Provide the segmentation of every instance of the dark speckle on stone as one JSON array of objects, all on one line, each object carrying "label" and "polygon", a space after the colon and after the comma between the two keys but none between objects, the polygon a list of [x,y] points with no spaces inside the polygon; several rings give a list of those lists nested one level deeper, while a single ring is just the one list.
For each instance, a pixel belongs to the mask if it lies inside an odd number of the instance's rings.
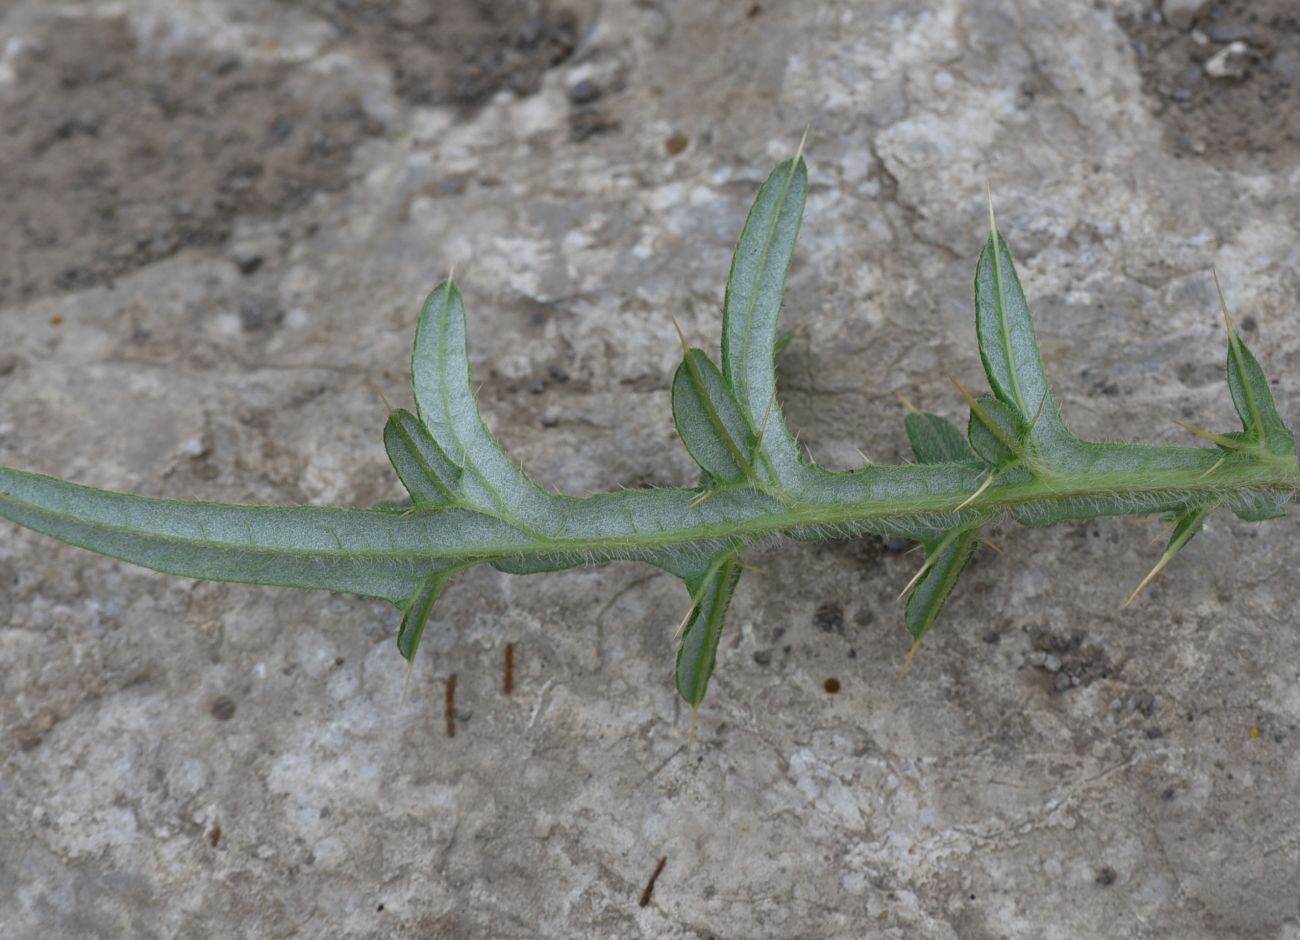
[{"label": "dark speckle on stone", "polygon": [[765,649],[756,651],[753,654],[754,661],[757,665],[766,666],[770,664],[772,660],[772,651]]},{"label": "dark speckle on stone", "polygon": [[259,255],[242,255],[234,257],[233,261],[239,271],[242,275],[249,276],[256,272],[262,265],[264,261],[263,257]]},{"label": "dark speckle on stone", "polygon": [[912,544],[909,539],[899,536],[884,536],[881,540],[883,547],[887,550],[893,552],[902,552],[908,550]]},{"label": "dark speckle on stone", "polygon": [[1097,884],[1104,887],[1108,887],[1114,884],[1118,879],[1118,874],[1112,867],[1106,866],[1101,869],[1096,878]]},{"label": "dark speckle on stone", "polygon": [[833,695],[838,693],[841,689],[841,684],[839,679],[834,677],[829,677],[823,681],[823,687],[826,692]]},{"label": "dark speckle on stone", "polygon": [[218,698],[211,703],[210,710],[212,717],[219,721],[227,721],[234,717],[236,710],[236,705],[234,701],[227,697],[223,696]]},{"label": "dark speckle on stone", "polygon": [[832,632],[839,633],[843,631],[844,616],[841,606],[834,602],[827,602],[820,605],[814,613],[814,625],[824,632]]},{"label": "dark speckle on stone", "polygon": [[1245,316],[1240,322],[1241,329],[1245,332],[1253,333],[1257,328],[1257,322],[1253,316]]},{"label": "dark speckle on stone", "polygon": [[587,104],[599,97],[600,92],[596,85],[589,79],[582,79],[568,88],[567,93],[570,100],[576,104]]}]

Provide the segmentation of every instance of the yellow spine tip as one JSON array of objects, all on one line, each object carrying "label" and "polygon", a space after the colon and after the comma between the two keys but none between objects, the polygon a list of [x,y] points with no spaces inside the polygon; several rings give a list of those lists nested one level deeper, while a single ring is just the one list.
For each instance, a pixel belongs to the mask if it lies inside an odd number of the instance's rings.
[{"label": "yellow spine tip", "polygon": [[405,672],[402,688],[401,704],[406,705],[409,685],[413,670],[413,656],[408,662],[407,668]]},{"label": "yellow spine tip", "polygon": [[682,634],[692,614],[696,608],[696,604],[692,602],[676,629],[673,635],[673,640],[676,641]]},{"label": "yellow spine tip", "polygon": [[1236,341],[1237,337],[1235,326],[1232,320],[1218,274],[1216,267],[1212,265],[1211,270],[1225,325],[1230,341]]},{"label": "yellow spine tip", "polygon": [[795,159],[796,162],[803,158],[806,144],[810,130],[810,124],[805,126],[796,154]]},{"label": "yellow spine tip", "polygon": [[372,381],[370,384],[372,388],[377,394],[385,406],[390,417],[394,414],[395,410],[391,403],[387,398],[385,394],[378,384]]},{"label": "yellow spine tip", "polygon": [[972,406],[976,404],[975,398],[959,381],[955,376],[949,374],[948,379],[967,403]]},{"label": "yellow spine tip", "polygon": [[967,507],[982,495],[992,484],[994,480],[994,475],[990,474],[983,484],[972,494],[968,497],[953,510],[959,512]]},{"label": "yellow spine tip", "polygon": [[895,601],[902,601],[913,588],[930,569],[933,565],[937,552],[928,556],[920,568],[913,576],[902,590]]},{"label": "yellow spine tip", "polygon": [[907,655],[902,668],[896,680],[896,688],[900,685],[910,670],[915,656],[921,645],[921,638],[917,638],[914,642]]},{"label": "yellow spine tip", "polygon": [[669,317],[677,334],[684,353],[689,352],[689,345],[683,331],[675,317]]},{"label": "yellow spine tip", "polygon": [[997,229],[991,189],[991,183],[987,177],[985,181],[986,187],[986,197],[988,210],[990,234],[991,237],[997,233]]},{"label": "yellow spine tip", "polygon": [[1155,578],[1175,555],[1176,551],[1166,551],[1154,567],[1128,597],[1123,606],[1129,607],[1138,596]]}]

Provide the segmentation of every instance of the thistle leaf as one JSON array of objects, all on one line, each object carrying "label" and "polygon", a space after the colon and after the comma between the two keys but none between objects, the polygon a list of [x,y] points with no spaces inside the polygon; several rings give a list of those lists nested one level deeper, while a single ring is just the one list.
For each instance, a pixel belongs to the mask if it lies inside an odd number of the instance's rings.
[{"label": "thistle leaf", "polygon": [[438,506],[457,502],[462,469],[451,462],[421,422],[411,413],[401,408],[391,413],[384,428],[384,443],[389,458],[400,480],[410,493],[415,504]]},{"label": "thistle leaf", "polygon": [[778,319],[783,300],[785,276],[792,259],[807,193],[807,167],[801,155],[778,165],[763,184],[750,211],[735,252],[725,295],[722,340],[722,370],[745,418],[752,437],[760,442],[762,462],[777,484],[795,489],[802,472],[798,451],[777,405],[774,360]]},{"label": "thistle leaf", "polygon": [[464,531],[454,524],[433,531],[416,519],[382,511],[334,508],[241,506],[147,498],[86,487],[35,474],[0,468],[0,515],[26,527],[98,553],[166,573],[207,580],[320,589],[386,599],[399,605],[419,588],[431,569],[460,554]]},{"label": "thistle leaf", "polygon": [[1269,384],[1258,362],[1239,336],[1231,319],[1216,271],[1214,277],[1228,334],[1227,380],[1235,408],[1242,421],[1246,440],[1264,446],[1269,452],[1282,456],[1294,455],[1296,447],[1294,437],[1277,412]]},{"label": "thistle leaf", "polygon": [[948,420],[938,415],[921,411],[910,411],[905,417],[905,430],[915,456],[919,462],[927,464],[940,464],[974,462],[978,459],[960,430]]},{"label": "thistle leaf", "polygon": [[1009,252],[993,224],[977,273],[977,328],[994,397],[980,400],[960,389],[971,408],[967,446],[954,426],[933,415],[908,415],[906,428],[919,463],[831,472],[803,464],[777,407],[773,358],[787,340],[776,338],[776,325],[807,189],[807,168],[799,156],[780,165],[762,186],[736,249],[725,302],[721,371],[701,351],[688,349],[674,382],[674,412],[685,443],[716,485],[708,489],[632,489],[580,498],[544,494],[510,461],[484,425],[471,388],[462,299],[450,280],[433,292],[422,311],[412,367],[417,412],[393,412],[385,429],[385,448],[414,499],[369,510],[247,506],[161,500],[91,489],[36,474],[0,468],[0,517],[105,555],[186,577],[339,591],[390,600],[404,612],[398,651],[413,657],[438,591],[451,573],[480,562],[516,574],[624,560],[655,565],[685,581],[693,598],[675,668],[678,691],[695,708],[713,675],[724,616],[740,575],[738,552],[746,545],[780,536],[811,541],[869,533],[905,535],[921,542],[930,553],[910,587],[905,622],[917,642],[929,629],[975,550],[978,526],[1000,514],[1029,525],[1113,515],[1169,513],[1177,520],[1173,536],[1149,583],[1219,505],[1249,520],[1279,515],[1300,484],[1294,437],[1279,418],[1261,369],[1229,324],[1228,382],[1245,430],[1211,437],[1213,449],[1081,442],[1068,435],[1047,389],[1028,310]]},{"label": "thistle leaf", "polygon": [[705,695],[716,664],[716,654],[726,613],[741,573],[741,565],[734,552],[718,557],[703,577],[686,582],[692,598],[692,610],[687,620],[676,660],[676,683],[679,694],[691,707],[698,707]]},{"label": "thistle leaf", "polygon": [[696,462],[718,483],[736,483],[752,477],[749,431],[735,398],[718,369],[705,353],[698,349],[688,349],[672,381],[672,408],[678,434]]},{"label": "thistle leaf", "polygon": [[482,421],[470,382],[464,307],[459,291],[449,278],[430,294],[422,309],[412,357],[412,384],[419,418],[450,461],[462,468],[461,491],[467,503],[542,530],[553,527],[557,514],[549,496],[512,463]]},{"label": "thistle leaf", "polygon": [[915,644],[919,642],[938,617],[948,597],[973,557],[979,542],[979,533],[977,527],[953,531],[938,544],[929,547],[925,571],[916,583],[908,599],[905,610],[906,626]]},{"label": "thistle leaf", "polygon": [[1034,451],[1049,459],[1054,456],[1064,457],[1072,450],[1073,438],[1065,427],[1052,397],[1040,356],[1032,318],[1010,251],[996,227],[990,202],[990,235],[978,261],[976,275],[976,325],[981,356],[991,388],[998,400],[1011,408],[1029,430]]},{"label": "thistle leaf", "polygon": [[413,660],[421,639],[424,628],[443,586],[450,575],[450,571],[440,571],[432,574],[421,586],[418,592],[407,601],[403,608],[403,617],[399,630],[397,642],[400,655],[409,662]]}]

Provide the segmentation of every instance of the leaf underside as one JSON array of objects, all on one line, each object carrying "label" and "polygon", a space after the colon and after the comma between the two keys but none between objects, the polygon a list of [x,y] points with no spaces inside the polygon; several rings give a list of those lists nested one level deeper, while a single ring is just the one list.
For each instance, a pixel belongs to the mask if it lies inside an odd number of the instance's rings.
[{"label": "leaf underside", "polygon": [[421,311],[411,363],[415,412],[394,410],[384,426],[384,447],[410,500],[364,509],[244,506],[162,500],[98,490],[31,473],[0,467],[0,516],[74,545],[157,570],[189,577],[330,590],[389,600],[402,611],[398,653],[412,660],[437,598],[455,572],[481,562],[511,573],[533,573],[618,559],[653,564],[683,581],[690,601],[675,665],[676,690],[692,708],[699,707],[714,673],[725,617],[741,573],[744,546],[777,535],[809,540],[874,533],[909,536],[924,546],[926,558],[910,586],[903,620],[916,645],[936,621],[993,520],[1005,517],[1031,526],[1111,515],[1164,513],[1175,523],[1168,546],[1141,590],[1221,507],[1251,521],[1279,516],[1300,482],[1293,435],[1278,413],[1268,380],[1228,318],[1227,385],[1243,429],[1222,434],[1198,431],[1215,446],[1194,448],[1086,442],[1069,433],[1049,389],[1029,309],[1010,250],[993,223],[975,270],[976,335],[991,395],[980,399],[962,389],[970,409],[966,433],[938,415],[909,409],[903,424],[918,463],[831,473],[803,459],[777,402],[775,358],[794,335],[777,327],[808,188],[807,163],[799,156],[778,165],[759,190],[737,245],[723,302],[720,368],[704,350],[685,348],[670,391],[678,435],[703,474],[698,488],[630,490],[584,498],[547,494],[510,459],[482,421],[471,384],[463,298],[450,278],[431,292]]}]

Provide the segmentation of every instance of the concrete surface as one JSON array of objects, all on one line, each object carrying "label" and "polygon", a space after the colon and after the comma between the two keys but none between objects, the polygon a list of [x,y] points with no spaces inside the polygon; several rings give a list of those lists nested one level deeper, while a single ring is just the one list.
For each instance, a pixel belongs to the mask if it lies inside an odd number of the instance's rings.
[{"label": "concrete surface", "polygon": [[[1297,19],[1288,3],[1203,3],[1181,31],[1159,20],[1157,2],[695,2],[447,3],[235,0],[12,1],[0,15],[0,239],[0,462],[116,489],[240,501],[367,504],[399,493],[379,442],[384,410],[371,384],[402,401],[417,305],[454,263],[470,309],[474,371],[491,425],[536,478],[570,492],[689,481],[694,473],[671,428],[667,386],[678,352],[670,317],[712,349],[730,252],[757,184],[808,126],[812,191],[785,314],[808,328],[781,365],[789,423],[828,466],[905,457],[898,392],[954,417],[961,409],[943,374],[980,383],[970,292],[988,178],[1036,314],[1064,416],[1084,435],[1183,441],[1171,418],[1232,427],[1209,264],[1217,263],[1236,313],[1293,421],[1300,416],[1300,146],[1295,138]],[[686,600],[670,578],[631,565],[520,579],[474,571],[440,602],[403,705],[393,610],[342,596],[184,582],[103,560],[4,525],[0,550],[0,937],[1300,938],[1300,646],[1295,518],[1256,527],[1218,517],[1133,608],[1120,603],[1158,554],[1156,528],[1114,521],[999,533],[1004,556],[980,556],[904,684],[893,682],[908,645],[894,597],[918,563],[875,542],[766,546],[748,559],[767,574],[742,580],[693,754],[671,681],[672,633]],[[1249,46],[1241,78],[1207,76],[1202,65],[1231,41]],[[446,736],[444,688],[456,674],[455,738]],[[505,644],[515,644],[514,692],[501,692]],[[660,856],[667,859],[647,906],[637,903]]]}]

